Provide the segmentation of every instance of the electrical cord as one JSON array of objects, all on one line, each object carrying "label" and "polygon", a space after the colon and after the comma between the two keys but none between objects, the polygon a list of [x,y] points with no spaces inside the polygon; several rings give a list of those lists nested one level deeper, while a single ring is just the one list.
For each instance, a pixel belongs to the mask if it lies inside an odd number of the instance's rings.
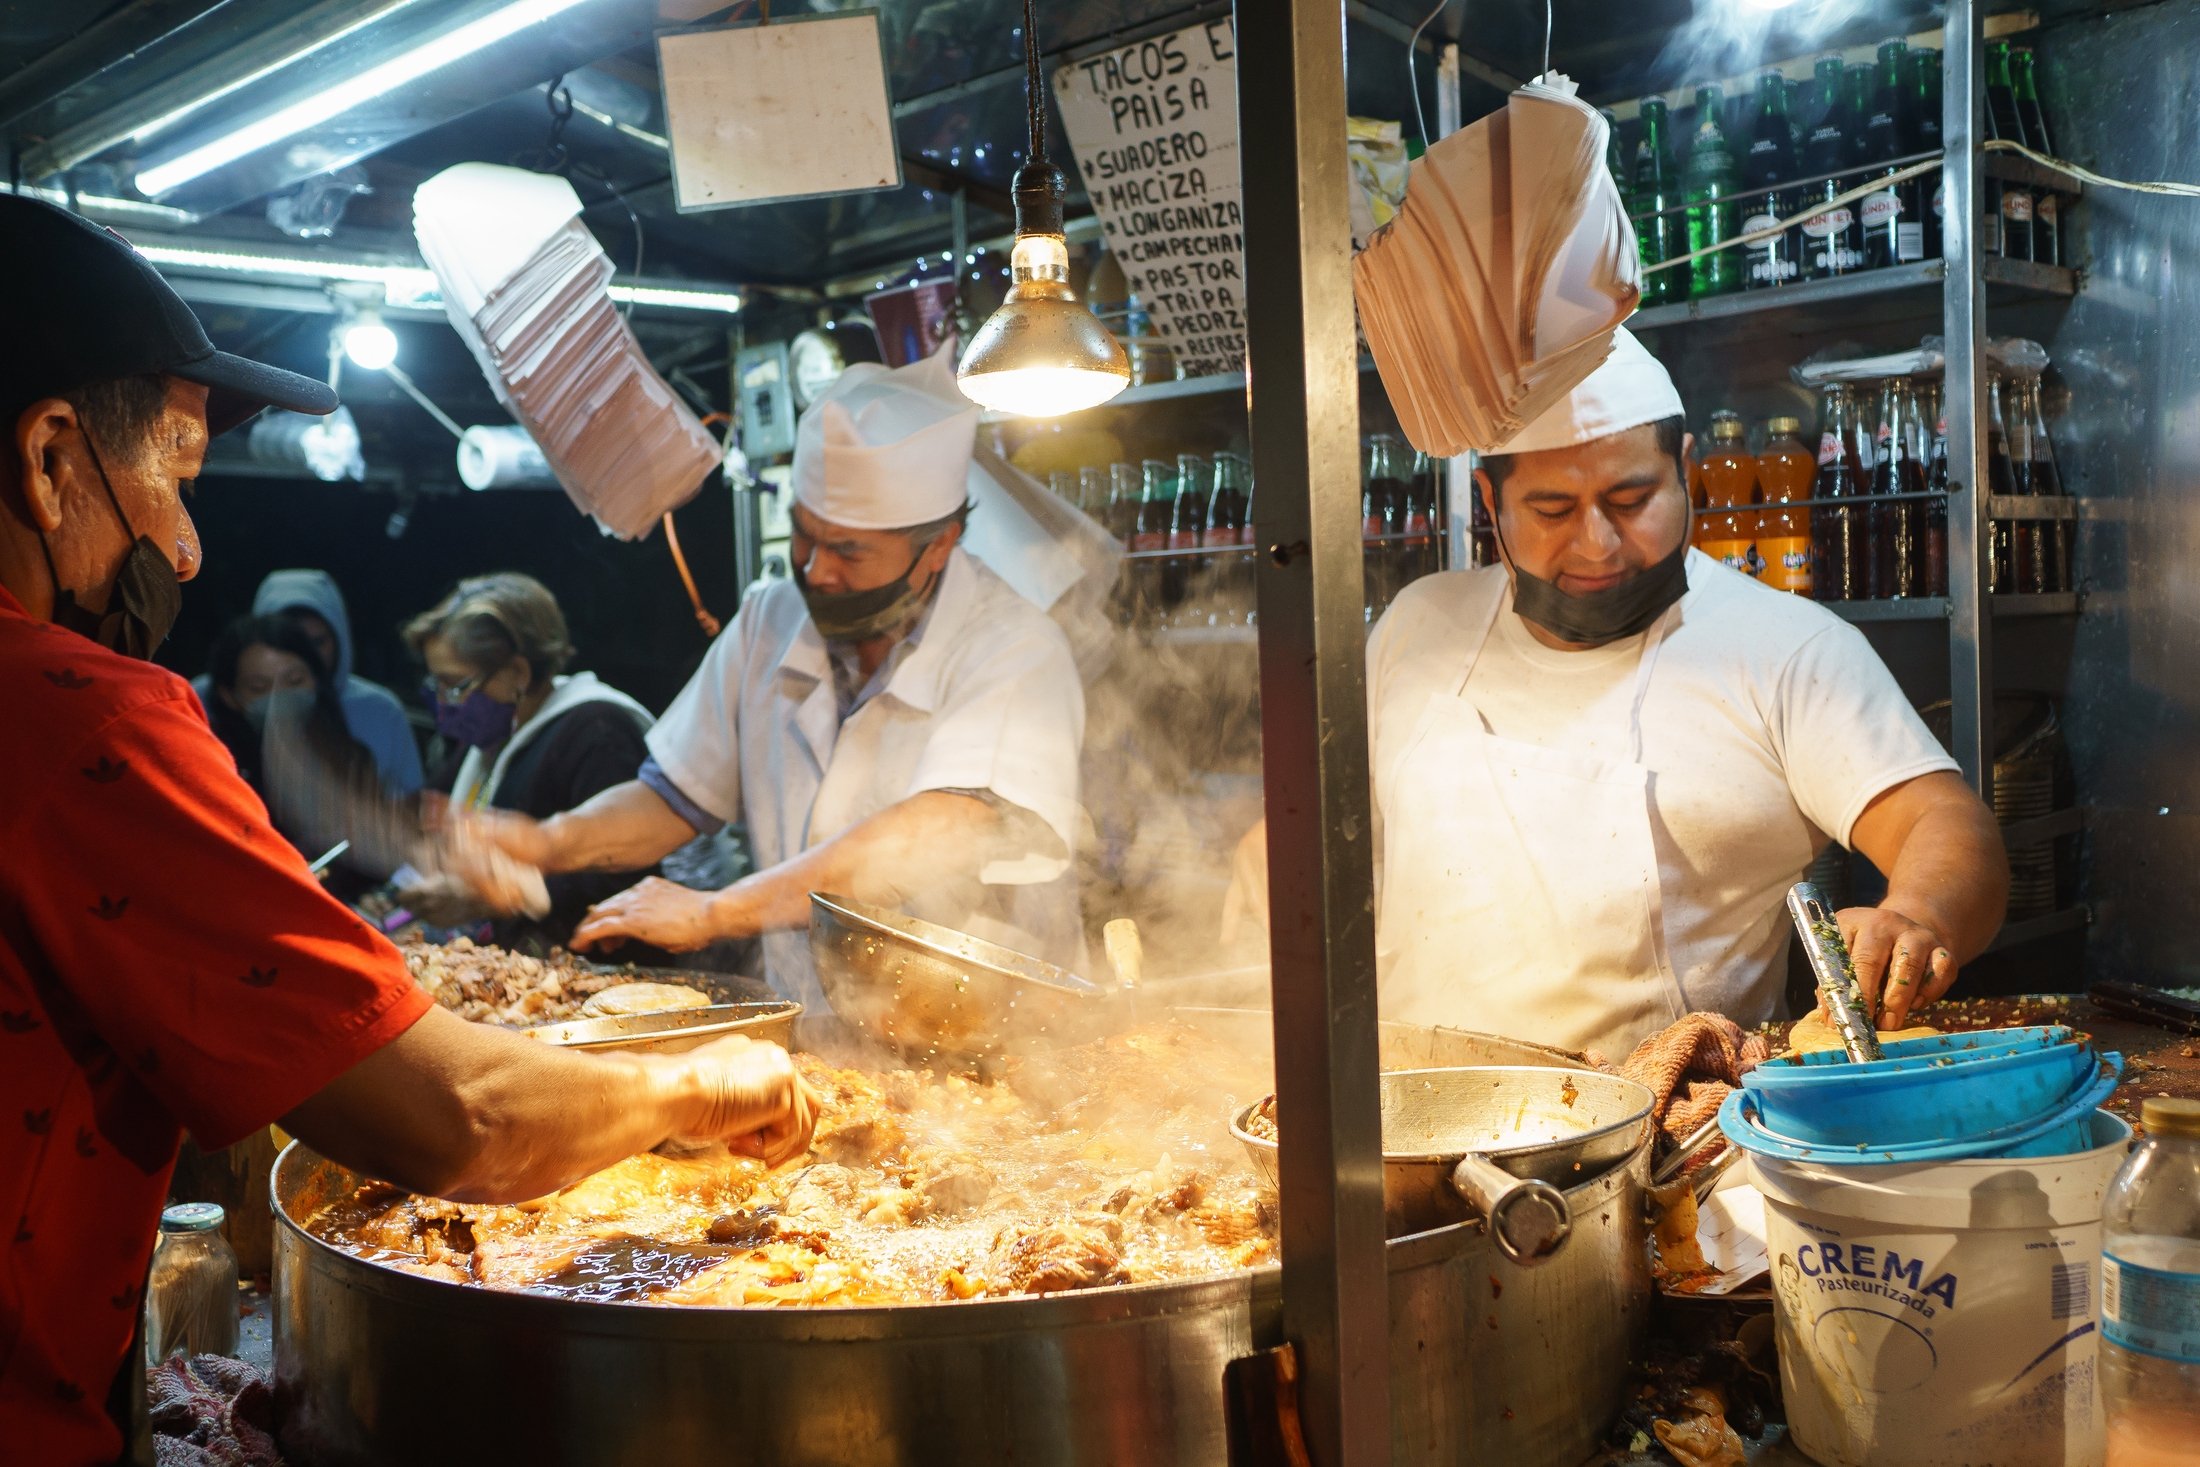
[{"label": "electrical cord", "polygon": [[1409,81],[1409,94],[1412,99],[1417,125],[1425,151],[1431,142],[1426,124],[1418,86],[1416,60],[1419,40],[1423,32],[1450,4],[1452,0],[1439,0],[1435,6],[1412,31],[1406,44],[1406,63]]},{"label": "electrical cord", "polygon": [[1829,199],[1815,200],[1803,211],[1774,223],[1704,248],[1643,267],[1644,274],[1672,268],[1703,257],[1777,236],[1835,207],[1882,191],[1890,186],[1940,169],[1940,160],[1934,159],[1875,177],[1864,184]]},{"label": "electrical cord", "polygon": [[[1643,267],[1645,275],[1684,264],[1702,257],[1775,237],[1834,207],[1877,193],[1892,185],[1942,169],[1943,159],[1933,158],[1872,179],[1831,199],[1813,201],[1804,211],[1769,225],[1708,247]],[[2131,181],[2112,178],[2039,152],[2012,140],[1990,139],[1980,144],[1985,151],[2014,153],[2052,171],[2097,186],[2172,197],[2200,197],[2200,184],[2172,181]]]},{"label": "electrical cord", "polygon": [[2130,181],[2116,179],[2042,153],[2011,140],[1993,139],[1981,144],[1986,150],[2014,153],[2048,169],[2093,185],[2127,191],[2182,197],[2200,197],[2200,184],[2177,181]]},{"label": "electrical cord", "polygon": [[1045,106],[1040,67],[1035,0],[1023,0],[1026,84],[1025,89],[1029,138],[1028,165],[1042,168],[1047,162],[1045,143]]}]

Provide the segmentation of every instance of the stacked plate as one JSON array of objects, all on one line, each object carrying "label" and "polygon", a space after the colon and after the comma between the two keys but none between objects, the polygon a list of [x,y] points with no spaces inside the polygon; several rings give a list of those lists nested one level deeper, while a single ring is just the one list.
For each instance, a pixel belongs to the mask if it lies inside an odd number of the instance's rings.
[{"label": "stacked plate", "polygon": [[1382,379],[1413,446],[1439,457],[1497,449],[1589,375],[1608,355],[1613,332],[1635,308],[1641,289],[1635,236],[1605,161],[1608,125],[1575,97],[1572,82],[1553,73],[1512,94],[1505,108],[1435,143],[1414,166],[1399,215],[1354,260],[1354,281],[1361,322]]},{"label": "stacked plate", "polygon": [[607,532],[629,540],[643,536],[667,513],[692,497],[718,460],[717,445],[654,369],[607,294],[613,266],[579,219],[580,200],[564,178],[473,162],[446,170],[419,186],[414,201],[416,235],[424,258],[438,279],[447,313],[501,400],[532,436],[567,494]]}]

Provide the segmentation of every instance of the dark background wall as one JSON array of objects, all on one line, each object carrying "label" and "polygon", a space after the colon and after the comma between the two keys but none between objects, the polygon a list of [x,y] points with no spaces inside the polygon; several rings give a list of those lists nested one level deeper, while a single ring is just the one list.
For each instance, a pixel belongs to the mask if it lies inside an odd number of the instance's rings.
[{"label": "dark background wall", "polygon": [[[356,638],[356,669],[414,703],[421,672],[397,636],[399,627],[464,576],[500,569],[522,570],[548,584],[566,613],[578,652],[575,662],[658,712],[677,693],[709,643],[695,620],[661,532],[633,545],[606,538],[557,491],[423,493],[402,536],[392,540],[385,529],[400,500],[394,487],[208,475],[190,504],[204,543],[204,567],[185,591],[183,615],[158,660],[187,677],[204,670],[208,649],[226,621],[247,611],[260,580],[272,569],[312,566],[332,573],[346,595]],[[679,516],[681,538],[708,606],[724,620],[736,607],[730,504],[715,476]]]},{"label": "dark background wall", "polygon": [[[2076,624],[2065,713],[2079,797],[2090,809],[2084,894],[2096,913],[2085,954],[2088,976],[2200,984],[2200,964],[2187,931],[2200,857],[2200,586],[2192,573],[2200,548],[2200,411],[2200,201],[2094,188],[2084,206],[2086,281],[2046,343],[2071,400],[2055,439],[2069,489],[2085,501],[2077,546],[2088,600]],[[2171,2],[2056,28],[2041,42],[2058,151],[2109,176],[2134,180],[2200,178],[2200,123],[2193,58],[2200,53],[2200,3]]]}]

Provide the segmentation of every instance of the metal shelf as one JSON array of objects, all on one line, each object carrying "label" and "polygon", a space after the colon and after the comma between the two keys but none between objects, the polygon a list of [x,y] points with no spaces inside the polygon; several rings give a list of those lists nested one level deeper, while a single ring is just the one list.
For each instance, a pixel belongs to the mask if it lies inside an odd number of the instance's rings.
[{"label": "metal shelf", "polygon": [[1903,621],[1946,621],[1949,615],[1949,597],[1939,596],[1846,601],[1829,601],[1821,603],[1830,611],[1848,621],[1861,623]]},{"label": "metal shelf", "polygon": [[2014,593],[1995,594],[1991,598],[1991,610],[1997,618],[2022,617],[2042,617],[2074,615],[2081,609],[2079,592],[2040,594]]},{"label": "metal shelf", "polygon": [[2013,496],[1989,495],[1988,511],[1990,518],[2017,520],[2079,519],[2078,500],[2067,496]]},{"label": "metal shelf", "polygon": [[2003,951],[2046,938],[2082,929],[2090,924],[2091,916],[2089,909],[2081,905],[2057,910],[2034,917],[2006,924],[1986,948],[1987,952]]},{"label": "metal shelf", "polygon": [[[1626,324],[1636,331],[1886,297],[1931,288],[1937,292],[1945,277],[1944,261],[1934,259],[1775,288],[1741,292],[1639,310]],[[2072,269],[1992,256],[1980,262],[1987,283],[2050,296],[2072,296],[2078,288],[2077,273]]]},{"label": "metal shelf", "polygon": [[[1828,610],[1846,620],[1859,623],[1909,621],[1945,621],[1950,613],[1950,599],[1943,596],[1821,602]],[[2045,594],[1998,594],[1991,598],[1991,610],[1997,618],[2073,615],[2081,609],[2078,592]]]}]

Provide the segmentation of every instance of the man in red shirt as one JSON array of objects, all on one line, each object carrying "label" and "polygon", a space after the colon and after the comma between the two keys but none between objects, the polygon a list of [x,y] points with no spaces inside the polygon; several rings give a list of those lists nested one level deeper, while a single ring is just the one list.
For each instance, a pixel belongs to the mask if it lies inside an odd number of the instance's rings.
[{"label": "man in red shirt", "polygon": [[116,1462],[144,1372],[129,1355],[157,1222],[182,1131],[217,1149],[275,1121],[327,1155],[410,1188],[463,1201],[512,1201],[540,1195],[671,1138],[725,1140],[775,1163],[807,1149],[815,1105],[778,1046],[733,1042],[674,1056],[582,1057],[462,1020],[430,1003],[380,934],[317,887],[209,729],[186,682],[144,660],[163,639],[200,552],[183,499],[210,437],[271,403],[325,414],[336,399],[324,384],[215,351],[182,301],[122,239],[41,202],[0,194],[0,392],[0,976],[0,1457],[13,1464]]}]

